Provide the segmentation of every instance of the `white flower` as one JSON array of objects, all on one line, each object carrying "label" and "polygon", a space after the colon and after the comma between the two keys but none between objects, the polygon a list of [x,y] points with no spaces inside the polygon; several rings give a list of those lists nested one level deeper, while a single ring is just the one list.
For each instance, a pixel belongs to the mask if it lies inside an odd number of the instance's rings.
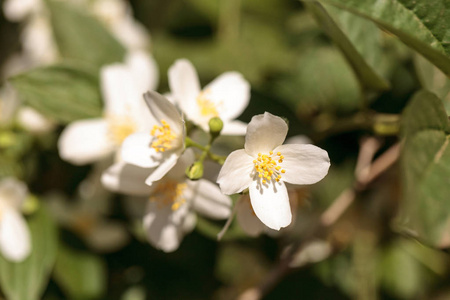
[{"label": "white flower", "polygon": [[225,125],[221,134],[228,135],[245,135],[246,124],[242,122],[234,120],[243,112],[249,103],[250,93],[250,85],[239,72],[227,72],[221,75],[201,90],[198,76],[194,67],[187,59],[179,59],[169,68],[169,83],[172,95],[182,111],[186,114],[187,118],[199,126],[205,131],[209,131],[208,122],[213,117],[220,117]]},{"label": "white flower", "polygon": [[176,165],[159,181],[150,186],[146,185],[144,181],[150,169],[141,168],[130,165],[117,165],[103,174],[102,181],[109,188],[122,193],[137,196],[145,196],[149,198],[144,218],[144,225],[149,242],[155,247],[166,252],[176,251],[184,235],[194,228],[196,221],[195,211],[213,219],[226,219],[230,214],[231,201],[229,197],[222,194],[218,186],[205,179],[194,181],[187,179],[185,175],[186,168],[194,162],[194,152],[188,148],[179,159]]},{"label": "white flower", "polygon": [[227,158],[218,177],[218,182],[223,193],[229,195],[241,192],[248,188],[253,209],[257,217],[268,227],[277,230],[290,224],[292,217],[287,189],[284,182],[301,185],[312,184],[319,181],[327,174],[330,164],[329,158],[326,151],[313,145],[295,144],[282,145],[288,130],[286,122],[281,118],[266,112],[262,115],[254,116],[248,126],[245,141],[245,149],[237,150],[231,153]]},{"label": "white flower", "polygon": [[154,123],[142,99],[142,94],[149,89],[154,89],[157,83],[158,75],[155,63],[148,54],[140,51],[134,51],[127,56],[125,64],[115,64],[104,67],[101,71],[101,82],[102,92],[105,102],[104,114],[103,118],[76,121],[68,126],[63,132],[58,143],[60,157],[74,164],[80,165],[94,162],[110,155],[119,148],[126,137],[136,132],[149,132]]},{"label": "white flower", "polygon": [[147,178],[145,182],[149,185],[163,177],[176,163],[184,148],[184,142],[185,134],[184,121],[174,105],[168,99],[156,92],[150,91],[144,95],[145,101],[151,113],[158,123],[150,130],[146,132],[136,133],[128,137],[124,142],[121,149],[122,165],[112,166],[119,169],[127,167],[124,164],[130,164],[142,168],[156,168]]},{"label": "white flower", "polygon": [[0,251],[5,258],[11,261],[18,262],[23,260],[31,253],[31,242],[30,233],[26,222],[20,211],[22,205],[25,200],[27,193],[27,188],[25,184],[13,178],[7,178],[0,181]]},{"label": "white flower", "polygon": [[44,116],[34,109],[30,107],[26,106],[22,106],[18,112],[17,118],[20,125],[28,131],[32,133],[39,134],[49,132],[53,130],[56,126],[56,124]]}]

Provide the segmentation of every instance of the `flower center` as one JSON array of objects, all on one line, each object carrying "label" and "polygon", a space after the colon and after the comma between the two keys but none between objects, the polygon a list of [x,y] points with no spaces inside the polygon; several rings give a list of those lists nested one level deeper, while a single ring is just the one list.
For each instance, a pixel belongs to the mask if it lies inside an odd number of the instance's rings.
[{"label": "flower center", "polygon": [[258,175],[258,177],[262,179],[262,183],[265,184],[271,180],[280,181],[281,177],[281,174],[287,172],[279,166],[278,167],[278,163],[283,163],[284,156],[278,151],[274,156],[273,151],[269,151],[269,155],[258,153],[258,159],[253,160],[254,166]]},{"label": "flower center", "polygon": [[122,143],[126,137],[127,137],[136,131],[136,126],[132,119],[130,117],[124,116],[110,116],[108,117],[109,125],[109,132],[111,136],[113,141],[118,145],[122,144]]},{"label": "flower center", "polygon": [[170,126],[165,120],[161,120],[161,125],[154,125],[153,129],[151,131],[151,135],[155,137],[154,141],[152,142],[151,147],[155,149],[157,153],[158,152],[163,152],[172,148],[172,142],[176,137],[176,136],[171,130]]},{"label": "flower center", "polygon": [[183,192],[188,184],[184,183],[180,183],[173,180],[168,181],[160,182],[155,189],[152,196],[148,200],[157,202],[158,208],[162,208],[166,206],[170,205],[172,210],[175,211],[179,209],[186,201],[183,197]]},{"label": "flower center", "polygon": [[214,117],[218,117],[219,115],[216,104],[208,98],[208,94],[211,93],[207,90],[200,92],[199,96],[197,98],[197,103],[200,110],[200,114],[203,116]]}]

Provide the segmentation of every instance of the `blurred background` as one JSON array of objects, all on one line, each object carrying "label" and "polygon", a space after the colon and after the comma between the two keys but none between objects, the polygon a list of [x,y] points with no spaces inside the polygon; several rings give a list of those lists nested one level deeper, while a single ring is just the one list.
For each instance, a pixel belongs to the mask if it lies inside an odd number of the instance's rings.
[{"label": "blurred background", "polygon": [[[387,30],[378,28],[374,23],[333,6],[325,6],[327,14],[357,46],[376,78],[361,80],[366,74],[355,71],[354,63],[336,41],[339,37],[331,34],[322,10],[309,3],[290,0],[122,0],[130,15],[149,33],[148,49],[157,63],[159,71],[159,93],[169,92],[167,70],[179,58],[188,58],[196,68],[203,86],[222,73],[234,70],[242,73],[251,85],[251,102],[239,119],[248,123],[254,115],[269,112],[289,120],[289,136],[305,135],[315,144],[329,152],[331,167],[328,176],[318,184],[293,191],[296,204],[296,221],[291,227],[276,234],[246,235],[235,220],[220,243],[215,240],[224,223],[199,217],[196,229],[185,237],[179,249],[173,253],[164,253],[147,244],[138,216],[143,201],[108,192],[99,183],[99,175],[112,161],[86,166],[75,166],[60,159],[56,146],[59,135],[67,122],[80,116],[72,116],[62,121],[54,117],[61,113],[47,102],[36,102],[26,92],[38,94],[51,84],[68,88],[64,75],[59,75],[60,82],[52,83],[36,73],[37,86],[14,85],[25,102],[48,117],[54,125],[51,130],[36,134],[22,124],[7,125],[0,133],[0,170],[2,176],[14,176],[26,182],[30,192],[25,213],[30,224],[36,224],[35,233],[39,240],[53,239],[50,246],[42,241],[41,252],[54,253],[43,273],[35,273],[40,282],[27,281],[43,299],[113,299],[129,300],[154,299],[254,299],[259,290],[265,299],[450,299],[449,260],[448,253],[414,237],[400,225],[398,212],[404,207],[403,165],[397,161],[398,152],[380,175],[366,181],[360,171],[390,150],[398,151],[400,114],[416,92],[425,87],[436,93],[446,107],[450,107],[448,77]],[[42,66],[75,61],[98,42],[94,40],[75,41],[87,31],[87,20],[96,19],[94,1],[43,1],[60,54],[60,58],[32,59],[20,55],[39,44],[23,44],[31,21],[0,15],[0,68],[3,80]],[[33,299],[12,297],[13,277],[20,279],[20,272],[33,272],[26,266],[18,271],[2,258],[0,265],[0,287],[7,299]],[[336,199],[343,199],[344,211],[338,214],[338,219],[324,225],[323,214]],[[243,138],[220,138],[217,143],[218,150],[226,153],[242,147]],[[92,74],[98,95],[98,67],[87,59],[83,65]],[[101,65],[115,61],[109,51],[110,58],[105,58]],[[20,5],[28,5],[29,0],[23,0]],[[0,6],[5,7],[5,0],[0,0]]]}]

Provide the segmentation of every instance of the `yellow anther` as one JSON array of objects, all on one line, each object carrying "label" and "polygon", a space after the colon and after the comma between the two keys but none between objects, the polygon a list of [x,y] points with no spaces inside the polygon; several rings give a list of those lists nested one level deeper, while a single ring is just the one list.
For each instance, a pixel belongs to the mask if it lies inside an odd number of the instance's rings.
[{"label": "yellow anther", "polygon": [[161,120],[161,126],[157,125],[154,125],[152,129],[150,134],[155,137],[154,141],[152,142],[151,147],[155,149],[157,153],[158,152],[163,152],[172,148],[172,142],[176,137],[176,136],[171,130],[170,126],[165,120]]},{"label": "yellow anther", "polygon": [[285,158],[284,157],[283,155],[280,155],[280,158],[281,160]]},{"label": "yellow anther", "polygon": [[219,116],[216,103],[215,103],[208,98],[209,91],[207,89],[206,91],[202,91],[198,96],[197,98],[197,102],[200,112],[201,115],[204,116],[210,117],[210,118]]},{"label": "yellow anther", "polygon": [[282,158],[285,158],[281,155],[281,151],[276,154],[281,157],[277,160],[272,158],[273,152],[274,151],[270,151],[269,154],[270,155],[259,153],[257,159],[253,160],[254,167],[258,177],[262,179],[261,183],[266,184],[272,180],[279,181],[281,180],[281,173],[286,172],[281,167],[277,165],[277,161],[279,163],[283,162]]},{"label": "yellow anther", "polygon": [[109,132],[113,141],[119,146],[124,140],[127,137],[136,131],[136,125],[130,117],[124,116],[107,116],[108,123],[109,127]]},{"label": "yellow anther", "polygon": [[287,172],[283,169],[282,171],[281,169],[281,173],[283,173]]},{"label": "yellow anther", "polygon": [[156,187],[152,195],[149,199],[151,201],[157,202],[158,208],[162,208],[166,206],[170,205],[172,210],[174,211],[180,208],[186,201],[183,197],[183,192],[187,185],[186,183],[181,183],[171,180],[173,181],[167,181],[159,183]]}]

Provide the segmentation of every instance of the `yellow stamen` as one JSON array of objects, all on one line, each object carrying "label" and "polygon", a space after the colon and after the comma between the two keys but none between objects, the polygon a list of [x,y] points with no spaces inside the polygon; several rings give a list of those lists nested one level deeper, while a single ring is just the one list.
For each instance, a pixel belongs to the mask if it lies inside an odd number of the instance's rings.
[{"label": "yellow stamen", "polygon": [[155,149],[157,153],[158,152],[163,152],[172,148],[172,142],[176,137],[176,136],[171,130],[170,126],[165,120],[161,120],[161,126],[157,125],[154,125],[153,129],[152,129],[150,134],[155,137],[154,141],[152,142],[151,147]]},{"label": "yellow stamen", "polygon": [[200,110],[200,115],[205,116],[212,118],[213,117],[218,117],[219,115],[216,104],[208,98],[208,93],[209,95],[210,91],[206,90],[200,93],[197,98],[197,103]]},{"label": "yellow stamen", "polygon": [[162,208],[166,206],[170,205],[172,210],[174,211],[180,208],[186,201],[183,197],[183,192],[187,185],[186,183],[180,183],[173,180],[168,181],[160,182],[155,189],[152,196],[148,199],[151,201],[157,202],[158,208]]},{"label": "yellow stamen", "polygon": [[[275,156],[273,158],[273,151],[269,151],[269,155],[260,153],[258,153],[258,158],[253,161],[254,166],[257,174],[259,178],[262,178],[262,184],[268,184],[272,179],[278,182],[281,180],[281,173],[285,173],[284,169],[277,165],[277,160]],[[282,158],[284,158],[279,151],[276,155],[279,156],[278,163],[282,163],[283,162]]]},{"label": "yellow stamen", "polygon": [[118,145],[122,144],[124,139],[136,131],[136,125],[130,117],[124,116],[107,116],[108,123],[110,136],[114,142]]}]

